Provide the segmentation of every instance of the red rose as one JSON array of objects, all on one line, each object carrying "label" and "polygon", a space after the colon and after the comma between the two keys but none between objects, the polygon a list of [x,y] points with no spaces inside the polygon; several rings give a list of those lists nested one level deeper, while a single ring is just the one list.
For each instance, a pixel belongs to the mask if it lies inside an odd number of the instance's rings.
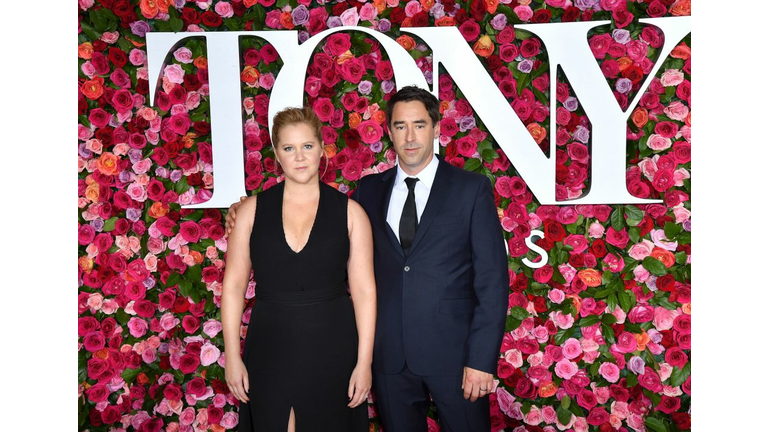
[{"label": "red rose", "polygon": [[528,277],[523,273],[519,273],[510,287],[512,291],[520,293],[524,291],[528,286]]},{"label": "red rose", "polygon": [[163,393],[164,397],[172,401],[180,401],[183,395],[182,389],[178,384],[174,383],[170,383],[164,388]]},{"label": "red rose", "polygon": [[190,374],[195,372],[200,364],[199,354],[195,355],[188,353],[180,357],[179,368],[184,374]]},{"label": "red rose", "polygon": [[520,49],[520,52],[523,57],[530,58],[534,57],[540,53],[541,42],[536,37],[531,37],[522,42]]},{"label": "red rose", "polygon": [[120,410],[115,406],[111,405],[108,406],[102,411],[101,416],[102,421],[106,424],[112,424],[117,422],[121,418],[121,414]]},{"label": "red rose", "polygon": [[338,56],[348,51],[351,47],[351,39],[349,33],[333,33],[328,39],[325,45],[326,50],[327,50],[334,56]]},{"label": "red rose", "polygon": [[613,17],[615,25],[619,28],[623,28],[630,24],[634,18],[633,14],[627,10],[626,4],[622,4],[621,6],[613,10]]},{"label": "red rose", "polygon": [[480,31],[480,26],[476,21],[472,20],[466,20],[459,26],[459,30],[466,41],[471,42],[478,38]]},{"label": "red rose", "polygon": [[670,415],[671,418],[678,430],[686,430],[691,428],[691,418],[690,414],[686,413],[676,412],[672,412]]},{"label": "red rose", "polygon": [[137,432],[161,432],[164,424],[162,419],[158,418],[151,418],[151,419],[144,421],[139,428]]},{"label": "red rose", "polygon": [[192,24],[200,24],[201,20],[201,16],[199,12],[193,8],[189,7],[184,7],[182,10],[181,18],[183,22],[187,25]]},{"label": "red rose", "polygon": [[390,11],[390,21],[394,24],[398,24],[402,23],[406,16],[405,13],[404,9],[400,7],[396,7]]},{"label": "red rose", "polygon": [[89,400],[95,403],[106,401],[110,393],[109,389],[103,384],[99,383],[92,386],[86,390],[86,394]]},{"label": "red rose", "polygon": [[108,51],[108,58],[117,68],[121,68],[126,65],[128,59],[124,51],[118,48],[110,47]]},{"label": "red rose", "polygon": [[[429,16],[426,11],[422,10],[414,15],[411,19],[411,27],[426,27],[429,22]],[[484,0],[479,1],[484,4]]]},{"label": "red rose", "polygon": [[209,27],[218,27],[222,24],[222,20],[220,16],[211,10],[208,10],[203,13],[201,17],[201,21],[202,25]]},{"label": "red rose", "polygon": [[657,0],[653,0],[648,6],[646,12],[649,16],[654,18],[663,16],[667,13],[667,9],[665,5],[661,2]]},{"label": "red rose", "polygon": [[477,21],[482,21],[485,17],[487,10],[487,6],[484,0],[472,0],[470,7],[470,12],[473,18]]},{"label": "red rose", "polygon": [[535,11],[531,20],[534,23],[546,23],[551,21],[552,14],[550,9],[539,9]]},{"label": "red rose", "polygon": [[196,377],[191,380],[187,383],[187,393],[191,394],[198,397],[203,396],[206,392],[206,384],[204,380],[200,377]]},{"label": "red rose", "polygon": [[545,236],[549,241],[556,242],[563,240],[566,236],[566,232],[561,224],[555,221],[549,220],[544,221]]},{"label": "red rose", "polygon": [[604,423],[608,422],[610,416],[603,407],[598,407],[591,410],[587,418],[587,423],[594,426],[602,425]]},{"label": "red rose", "polygon": [[657,410],[661,411],[668,414],[674,413],[680,409],[681,403],[680,399],[675,397],[671,397],[666,395],[662,395],[661,400],[658,406],[657,405]]},{"label": "red rose", "polygon": [[170,160],[169,155],[165,148],[161,147],[156,147],[153,151],[151,158],[157,165],[164,165]]},{"label": "red rose", "polygon": [[564,10],[561,20],[563,22],[573,22],[579,19],[581,13],[580,9],[574,6],[570,6]]},{"label": "red rose", "polygon": [[182,320],[182,326],[186,332],[190,334],[194,334],[198,330],[200,325],[200,321],[198,318],[191,315],[185,315]]},{"label": "red rose", "polygon": [[155,306],[153,302],[147,300],[141,299],[143,300],[137,300],[134,304],[134,311],[141,317],[145,318],[149,318],[154,317],[155,313]]},{"label": "red rose", "polygon": [[536,393],[536,388],[530,380],[526,378],[522,378],[517,381],[514,390],[514,394],[521,398],[526,399],[531,399],[535,397]]},{"label": "red rose", "polygon": [[386,60],[387,61],[380,61],[376,63],[375,70],[375,75],[377,79],[382,80],[388,80],[392,79],[394,75],[392,66],[390,61]]}]

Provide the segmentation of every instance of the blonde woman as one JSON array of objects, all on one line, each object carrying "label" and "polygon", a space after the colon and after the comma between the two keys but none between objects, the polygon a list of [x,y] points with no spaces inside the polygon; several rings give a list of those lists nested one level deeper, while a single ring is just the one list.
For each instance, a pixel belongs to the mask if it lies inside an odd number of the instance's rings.
[{"label": "blonde woman", "polygon": [[[236,224],[229,239],[222,299],[222,319],[225,341],[227,385],[240,402],[240,431],[340,431],[363,432],[368,430],[367,399],[372,380],[371,367],[376,315],[376,298],[371,227],[365,212],[356,202],[319,180],[319,166],[324,150],[321,144],[321,122],[310,108],[290,108],[275,115],[272,135],[275,157],[284,172],[284,181],[256,196],[247,198],[238,209]],[[257,285],[256,298],[251,315],[242,358],[240,354],[240,326],[246,289],[252,268]]]}]

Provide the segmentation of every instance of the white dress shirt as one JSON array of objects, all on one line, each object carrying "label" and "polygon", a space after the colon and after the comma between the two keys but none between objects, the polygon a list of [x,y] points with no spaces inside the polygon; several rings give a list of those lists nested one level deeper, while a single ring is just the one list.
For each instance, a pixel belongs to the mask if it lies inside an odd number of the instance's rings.
[{"label": "white dress shirt", "polygon": [[387,222],[392,229],[399,241],[399,231],[400,221],[403,209],[408,193],[408,188],[404,180],[408,177],[416,177],[420,180],[415,184],[415,201],[417,212],[417,220],[420,221],[428,200],[429,196],[435,177],[438,165],[438,159],[434,154],[431,162],[418,174],[413,176],[406,174],[398,163],[396,177],[389,203],[387,215]]}]

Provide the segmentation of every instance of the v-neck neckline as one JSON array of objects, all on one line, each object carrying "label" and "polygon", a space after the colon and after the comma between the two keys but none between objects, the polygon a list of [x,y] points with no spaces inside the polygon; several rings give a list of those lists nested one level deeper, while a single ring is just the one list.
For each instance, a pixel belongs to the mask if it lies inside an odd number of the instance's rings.
[{"label": "v-neck neckline", "polygon": [[295,251],[290,245],[287,239],[284,224],[284,203],[285,187],[283,181],[283,187],[281,193],[281,208],[280,221],[283,240],[287,248],[295,255],[300,255],[309,245],[313,235],[315,226],[320,212],[320,208],[322,201],[322,185],[319,185],[318,203],[312,225],[305,244],[299,251]]}]

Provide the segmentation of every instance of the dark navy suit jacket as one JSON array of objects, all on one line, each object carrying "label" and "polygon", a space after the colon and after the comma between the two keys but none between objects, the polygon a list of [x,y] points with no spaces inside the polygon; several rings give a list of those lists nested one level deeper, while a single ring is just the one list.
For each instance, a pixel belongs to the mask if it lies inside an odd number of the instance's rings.
[{"label": "dark navy suit jacket", "polygon": [[496,372],[500,346],[504,330],[508,303],[509,278],[505,247],[490,182],[486,177],[453,166],[440,159],[434,182],[407,259],[396,236],[385,220],[397,169],[363,177],[352,197],[367,211],[373,229],[375,276],[377,285],[378,311],[373,360],[373,369],[380,373],[391,374],[401,372],[406,361],[410,370],[417,375],[432,376],[461,374],[464,366],[491,373]]}]

